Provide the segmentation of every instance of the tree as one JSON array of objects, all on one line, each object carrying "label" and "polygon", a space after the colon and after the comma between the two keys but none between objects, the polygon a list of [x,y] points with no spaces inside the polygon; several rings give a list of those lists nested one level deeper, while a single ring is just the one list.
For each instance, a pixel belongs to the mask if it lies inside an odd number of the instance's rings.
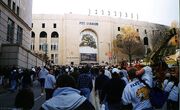
[{"label": "tree", "polygon": [[126,26],[122,28],[122,32],[118,35],[114,42],[116,42],[116,46],[121,49],[122,52],[128,55],[130,64],[131,65],[132,60],[132,56],[134,55],[139,56],[143,56],[144,54],[144,47],[139,35],[138,31],[137,33],[136,31],[133,27],[129,26]]}]

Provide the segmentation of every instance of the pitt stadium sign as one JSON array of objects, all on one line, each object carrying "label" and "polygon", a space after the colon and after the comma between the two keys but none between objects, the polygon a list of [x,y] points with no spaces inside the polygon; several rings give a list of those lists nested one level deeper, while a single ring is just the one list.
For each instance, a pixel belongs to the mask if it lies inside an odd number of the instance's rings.
[{"label": "pitt stadium sign", "polygon": [[98,26],[98,22],[79,22],[80,25],[91,25]]}]

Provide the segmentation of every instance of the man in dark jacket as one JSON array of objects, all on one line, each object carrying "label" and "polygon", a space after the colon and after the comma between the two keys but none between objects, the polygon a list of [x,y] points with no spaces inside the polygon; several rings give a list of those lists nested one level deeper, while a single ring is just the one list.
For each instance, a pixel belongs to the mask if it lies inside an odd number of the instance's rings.
[{"label": "man in dark jacket", "polygon": [[95,82],[95,92],[97,96],[97,92],[98,93],[100,101],[100,104],[104,101],[102,100],[103,98],[102,94],[104,94],[103,88],[105,87],[107,83],[110,79],[105,75],[104,74],[105,70],[102,68],[100,68],[99,73],[100,74],[96,77]]},{"label": "man in dark jacket", "polygon": [[119,74],[120,70],[116,68],[115,67],[112,71],[112,79],[109,80],[104,88],[105,93],[104,95],[104,99],[106,96],[106,102],[107,100],[109,110],[118,110],[122,109],[121,99],[123,91],[125,87],[125,82],[120,78]]},{"label": "man in dark jacket", "polygon": [[89,96],[92,90],[93,86],[91,74],[89,70],[89,67],[86,66],[82,68],[82,71],[78,78],[78,82],[77,80],[78,84],[78,88],[81,92],[82,96],[83,94],[88,100],[89,98]]}]

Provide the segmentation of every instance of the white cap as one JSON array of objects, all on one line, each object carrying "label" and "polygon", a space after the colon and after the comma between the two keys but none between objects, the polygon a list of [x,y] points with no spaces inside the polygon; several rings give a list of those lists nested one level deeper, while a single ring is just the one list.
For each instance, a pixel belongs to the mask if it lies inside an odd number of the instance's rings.
[{"label": "white cap", "polygon": [[120,70],[116,68],[113,68],[112,71],[112,73],[116,73],[114,72],[119,73],[120,71]]}]

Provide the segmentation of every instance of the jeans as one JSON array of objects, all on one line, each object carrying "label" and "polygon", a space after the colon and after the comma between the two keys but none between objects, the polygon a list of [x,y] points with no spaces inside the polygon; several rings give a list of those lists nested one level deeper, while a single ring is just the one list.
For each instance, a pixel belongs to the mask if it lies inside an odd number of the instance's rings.
[{"label": "jeans", "polygon": [[15,91],[16,89],[17,84],[16,80],[11,80],[11,86],[10,90]]}]

